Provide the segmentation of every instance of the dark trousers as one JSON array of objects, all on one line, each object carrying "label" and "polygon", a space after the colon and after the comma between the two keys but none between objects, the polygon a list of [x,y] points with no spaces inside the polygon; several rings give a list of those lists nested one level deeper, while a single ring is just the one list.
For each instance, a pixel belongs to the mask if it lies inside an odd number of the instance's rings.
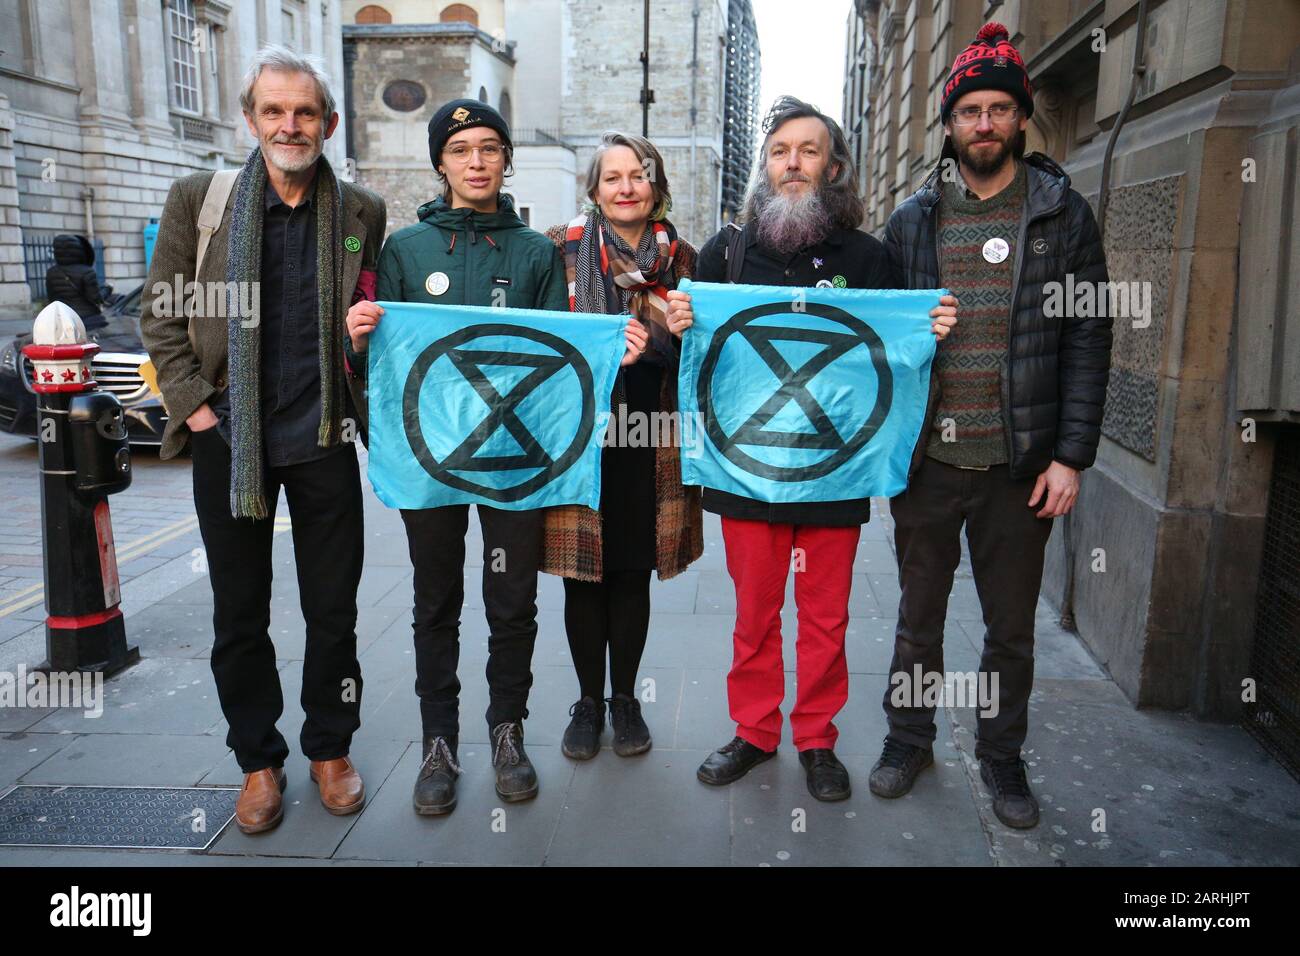
[{"label": "dark trousers", "polygon": [[[415,689],[419,698],[423,731],[427,735],[456,736],[459,730],[459,625],[464,596],[465,535],[468,527],[468,504],[402,511],[414,573],[414,640],[417,672]],[[508,511],[477,505],[483,540],[482,592],[489,631],[489,654],[486,670],[490,701],[486,716],[489,730],[502,722],[520,721],[528,716],[526,705],[532,682],[531,662],[537,632],[536,597],[543,528],[543,511]]]},{"label": "dark trousers", "polygon": [[581,696],[600,700],[605,696],[605,661],[608,653],[611,694],[635,696],[635,680],[646,642],[650,615],[650,570],[606,571],[602,582],[589,582],[565,578],[565,622],[569,645],[579,679]]},{"label": "dark trousers", "polygon": [[310,760],[328,760],[349,754],[352,736],[359,726],[362,683],[356,651],[357,590],[362,571],[364,538],[361,483],[355,449],[350,445],[319,459],[302,464],[266,469],[267,519],[232,518],[230,496],[231,452],[215,427],[193,434],[192,445],[194,498],[214,597],[212,667],[222,710],[229,726],[227,741],[244,773],[283,765],[289,747],[275,725],[284,710],[275,649],[269,635],[274,515],[281,486],[285,491],[290,513],[301,608],[306,626],[301,702],[306,717],[299,737],[303,752]]},{"label": "dark trousers", "polygon": [[[982,470],[956,468],[927,457],[905,492],[891,499],[901,594],[891,675],[904,674],[912,683],[919,663],[922,674],[943,673],[943,639],[948,600],[961,551],[960,534],[965,525],[973,573],[986,629],[979,673],[998,676],[997,715],[978,717],[976,756],[1000,760],[1017,758],[1027,733],[1029,699],[1033,680],[1034,619],[1042,575],[1045,548],[1053,521],[1035,517],[1043,502],[1027,507],[1036,478],[1011,479],[1006,464]],[[935,707],[899,706],[891,699],[896,686],[891,682],[883,698],[891,738],[928,748],[936,736]]]}]

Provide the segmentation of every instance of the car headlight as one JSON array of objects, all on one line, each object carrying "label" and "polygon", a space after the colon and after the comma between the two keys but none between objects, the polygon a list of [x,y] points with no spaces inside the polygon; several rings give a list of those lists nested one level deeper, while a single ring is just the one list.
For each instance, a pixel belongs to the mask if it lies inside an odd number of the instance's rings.
[{"label": "car headlight", "polygon": [[12,343],[4,347],[0,355],[0,369],[17,374],[17,350]]}]

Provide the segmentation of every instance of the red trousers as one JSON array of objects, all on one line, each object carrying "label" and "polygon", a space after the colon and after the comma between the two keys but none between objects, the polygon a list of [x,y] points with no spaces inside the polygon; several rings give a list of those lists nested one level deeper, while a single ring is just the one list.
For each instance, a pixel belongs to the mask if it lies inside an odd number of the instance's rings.
[{"label": "red trousers", "polygon": [[848,674],[844,645],[853,568],[861,527],[824,527],[724,518],[722,524],[728,570],[735,585],[737,610],[733,642],[733,663],[727,679],[730,714],[737,725],[736,735],[767,752],[777,748],[781,738],[781,704],[784,697],[784,672],[780,615],[788,574],[794,569],[798,627],[796,643],[796,701],[790,717],[796,749],[834,748],[838,732],[832,720],[848,699]]}]

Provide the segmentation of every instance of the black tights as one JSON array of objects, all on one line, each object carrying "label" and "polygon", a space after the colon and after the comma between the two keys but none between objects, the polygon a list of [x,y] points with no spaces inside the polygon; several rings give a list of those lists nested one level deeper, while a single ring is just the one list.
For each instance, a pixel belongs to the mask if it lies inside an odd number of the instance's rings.
[{"label": "black tights", "polygon": [[636,676],[646,641],[650,610],[649,584],[651,571],[607,571],[604,582],[594,583],[565,578],[565,621],[568,640],[580,684],[581,695],[598,701],[605,697],[605,660],[608,647],[611,693],[633,696]]}]

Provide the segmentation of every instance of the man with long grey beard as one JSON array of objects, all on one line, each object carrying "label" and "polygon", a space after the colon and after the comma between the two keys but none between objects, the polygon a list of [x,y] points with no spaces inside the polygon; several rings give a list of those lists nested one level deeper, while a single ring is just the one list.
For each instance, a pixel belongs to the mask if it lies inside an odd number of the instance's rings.
[{"label": "man with long grey beard", "polygon": [[[853,564],[862,525],[870,519],[869,498],[798,504],[770,504],[705,487],[703,508],[721,515],[728,570],[737,590],[733,664],[727,678],[730,713],[737,726],[735,738],[705,759],[696,776],[711,786],[729,784],[775,754],[781,737],[784,673],[780,614],[788,575],[794,563],[799,627],[797,642],[797,698],[789,720],[810,793],[820,801],[844,800],[851,795],[849,775],[834,753],[838,732],[832,720],[847,701],[848,676],[844,645]],[[787,95],[776,102],[764,121],[765,138],[741,219],[745,225],[726,227],[700,250],[696,280],[785,286],[884,289],[898,284],[882,243],[857,228],[864,217],[851,156],[839,125],[810,105]],[[678,336],[693,323],[689,293],[669,291],[669,329]],[[934,334],[942,340],[956,321],[956,298],[945,296],[931,313]]]}]

